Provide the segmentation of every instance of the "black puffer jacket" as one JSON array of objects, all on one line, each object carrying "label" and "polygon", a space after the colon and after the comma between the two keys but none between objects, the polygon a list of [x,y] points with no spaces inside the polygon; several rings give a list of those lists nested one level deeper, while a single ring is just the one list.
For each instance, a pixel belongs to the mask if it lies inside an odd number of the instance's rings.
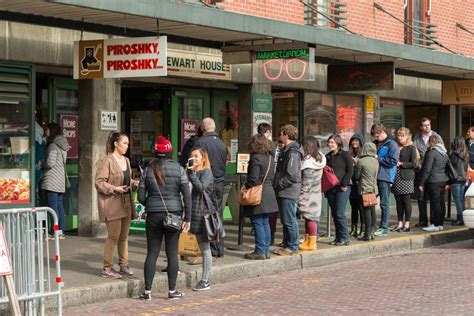
[{"label": "black puffer jacket", "polygon": [[[146,213],[157,212],[165,212],[165,205],[168,210],[170,212],[179,212],[183,211],[183,200],[185,213],[184,220],[189,222],[191,219],[191,196],[188,178],[183,169],[178,163],[172,160],[167,159],[163,161],[163,166],[165,177],[165,185],[159,187],[165,204],[163,203],[158,190],[157,183],[152,167],[149,165],[142,174],[141,177],[138,192],[138,201],[145,206]],[[157,163],[156,160],[149,163],[152,164]]]},{"label": "black puffer jacket", "polygon": [[273,186],[277,197],[298,200],[301,190],[301,165],[304,155],[302,147],[296,142],[292,142],[284,148],[284,150],[279,154]]},{"label": "black puffer jacket", "polygon": [[449,178],[446,171],[446,167],[448,162],[448,157],[446,153],[446,150],[443,145],[438,144],[426,152],[422,167],[421,173],[420,186],[422,186],[426,183],[439,183],[448,182]]},{"label": "black puffer jacket", "polygon": [[209,169],[203,169],[197,172],[191,172],[189,175],[192,185],[192,207],[191,226],[190,231],[195,234],[202,234],[202,216],[204,212],[209,213],[214,213],[216,210],[216,205],[214,189],[214,183],[212,171]]}]

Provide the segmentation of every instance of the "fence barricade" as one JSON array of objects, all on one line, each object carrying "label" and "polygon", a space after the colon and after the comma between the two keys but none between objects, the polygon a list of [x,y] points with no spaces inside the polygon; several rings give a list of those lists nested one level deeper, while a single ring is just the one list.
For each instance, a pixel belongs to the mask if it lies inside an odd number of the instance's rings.
[{"label": "fence barricade", "polygon": [[[21,208],[0,210],[0,220],[3,224],[12,264],[14,282],[17,296],[21,306],[23,315],[44,315],[46,307],[46,298],[52,297],[57,299],[57,314],[62,315],[61,289],[64,285],[61,279],[59,237],[63,232],[59,230],[57,214],[50,207],[39,207],[37,208]],[[0,277],[0,315],[8,309],[8,300],[6,286]],[[54,241],[48,238],[48,231],[51,224],[53,224],[54,234]],[[53,244],[50,248],[50,241]]]}]

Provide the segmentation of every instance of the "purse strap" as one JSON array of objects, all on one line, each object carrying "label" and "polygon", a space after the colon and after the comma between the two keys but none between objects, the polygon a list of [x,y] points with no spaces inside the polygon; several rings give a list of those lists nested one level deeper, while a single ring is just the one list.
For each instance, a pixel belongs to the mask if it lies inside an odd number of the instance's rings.
[{"label": "purse strap", "polygon": [[153,178],[153,179],[157,188],[162,202],[165,208],[165,212],[166,212],[168,216],[168,212],[169,214],[167,207],[165,203],[162,195],[161,192],[160,188],[157,182],[155,173],[154,172],[152,168]]},{"label": "purse strap", "polygon": [[268,167],[262,182],[262,186],[263,185],[266,179],[270,169],[271,163],[271,158],[273,157],[269,156],[269,158]]}]

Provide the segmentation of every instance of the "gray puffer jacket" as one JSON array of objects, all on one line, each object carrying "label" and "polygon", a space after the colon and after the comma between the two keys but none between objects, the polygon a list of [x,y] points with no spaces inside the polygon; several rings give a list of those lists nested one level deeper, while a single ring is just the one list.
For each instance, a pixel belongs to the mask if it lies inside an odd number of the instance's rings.
[{"label": "gray puffer jacket", "polygon": [[64,193],[66,191],[65,178],[65,171],[64,166],[66,162],[67,156],[67,152],[70,147],[65,137],[58,135],[53,140],[47,147],[46,151],[45,160],[45,164],[43,167],[43,173],[41,183],[41,189],[60,193]]},{"label": "gray puffer jacket", "polygon": [[298,201],[301,190],[301,166],[304,154],[302,147],[296,142],[292,142],[283,149],[283,151],[279,154],[273,186],[277,197],[292,199]]}]

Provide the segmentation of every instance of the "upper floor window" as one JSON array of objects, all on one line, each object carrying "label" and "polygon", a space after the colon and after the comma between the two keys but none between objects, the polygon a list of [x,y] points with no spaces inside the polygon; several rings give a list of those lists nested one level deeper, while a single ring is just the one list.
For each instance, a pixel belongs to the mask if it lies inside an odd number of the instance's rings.
[{"label": "upper floor window", "polygon": [[435,39],[434,34],[436,31],[436,26],[430,23],[431,4],[431,0],[405,0],[405,22],[410,26],[405,26],[405,43],[408,44],[427,47],[431,47],[433,42],[430,38]]},{"label": "upper floor window", "polygon": [[339,28],[342,24],[342,26],[346,26],[345,22],[344,24],[346,10],[344,10],[346,3],[341,2],[338,0],[300,0],[305,6],[305,24],[309,25],[326,27],[331,28]]}]

